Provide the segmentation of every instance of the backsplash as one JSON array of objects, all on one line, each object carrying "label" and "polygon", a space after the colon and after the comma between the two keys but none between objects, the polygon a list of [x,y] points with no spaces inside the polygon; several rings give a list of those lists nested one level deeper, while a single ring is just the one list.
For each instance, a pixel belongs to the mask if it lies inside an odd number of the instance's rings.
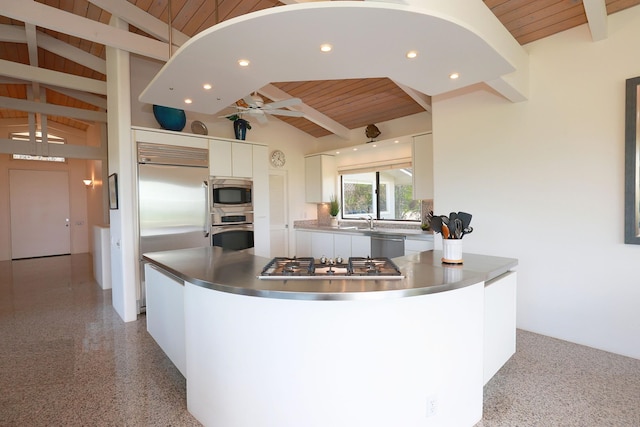
[{"label": "backsplash", "polygon": [[[331,221],[331,217],[329,213],[329,203],[321,203],[317,205],[317,220],[309,220],[295,221],[294,224],[305,225],[330,226]],[[378,227],[387,228],[411,229],[414,228],[419,229],[422,223],[385,221],[378,222]],[[427,215],[429,211],[433,211],[433,200],[431,199],[421,201],[421,209],[423,221],[425,216]],[[348,224],[350,220],[339,219],[339,222],[343,224]]]}]

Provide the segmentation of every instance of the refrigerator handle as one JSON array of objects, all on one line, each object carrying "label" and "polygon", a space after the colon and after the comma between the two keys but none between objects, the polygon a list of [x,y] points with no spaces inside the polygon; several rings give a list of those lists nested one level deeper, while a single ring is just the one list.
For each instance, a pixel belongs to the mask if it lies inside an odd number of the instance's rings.
[{"label": "refrigerator handle", "polygon": [[205,222],[205,229],[203,230],[204,238],[209,237],[211,228],[211,215],[209,211],[209,196],[210,198],[209,192],[209,188],[208,181],[204,179],[203,183],[203,187],[205,191],[205,205],[206,203],[205,210],[206,219]]}]

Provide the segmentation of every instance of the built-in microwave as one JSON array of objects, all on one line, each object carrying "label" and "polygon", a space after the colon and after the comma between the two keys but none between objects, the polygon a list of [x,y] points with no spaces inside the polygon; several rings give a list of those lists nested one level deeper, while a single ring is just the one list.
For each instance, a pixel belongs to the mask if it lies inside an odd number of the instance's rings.
[{"label": "built-in microwave", "polygon": [[212,210],[219,208],[232,208],[237,211],[240,208],[245,211],[253,211],[253,198],[252,196],[253,184],[251,179],[235,178],[213,177],[210,181],[210,191],[212,192],[211,201],[211,206]]}]

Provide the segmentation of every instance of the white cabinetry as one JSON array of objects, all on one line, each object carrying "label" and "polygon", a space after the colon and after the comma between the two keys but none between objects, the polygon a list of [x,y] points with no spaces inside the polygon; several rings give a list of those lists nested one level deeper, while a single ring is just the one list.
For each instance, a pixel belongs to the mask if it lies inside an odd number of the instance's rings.
[{"label": "white cabinetry", "polygon": [[351,256],[356,257],[365,257],[370,256],[371,252],[371,237],[362,235],[352,235],[351,244]]},{"label": "white cabinetry", "polygon": [[517,273],[512,271],[504,274],[492,280],[485,283],[484,294],[484,383],[485,385],[516,351],[516,297]]},{"label": "white cabinetry", "polygon": [[320,232],[316,233],[312,233],[311,238],[311,250],[313,258],[319,258],[325,256],[330,258],[334,258],[334,235],[330,233],[323,233]]},{"label": "white cabinetry", "polygon": [[252,172],[253,180],[254,225],[254,254],[258,256],[270,257],[270,221],[269,214],[270,210],[269,205],[270,201],[269,194],[269,177],[268,154],[268,147],[260,145],[248,145],[253,151],[248,155],[248,159],[252,159],[253,168]]},{"label": "white cabinetry", "polygon": [[413,197],[415,200],[434,199],[433,161],[433,138],[431,133],[419,135],[413,137]]},{"label": "white cabinetry", "polygon": [[371,240],[370,236],[360,235],[345,233],[317,232],[302,230],[296,230],[296,256],[303,257],[301,256],[319,258],[323,256],[330,258],[335,258],[339,256],[345,259],[349,257],[365,257],[370,255]]},{"label": "white cabinetry", "polygon": [[405,256],[414,254],[434,249],[434,243],[432,239],[428,240],[418,239],[412,239],[408,237],[405,241]]},{"label": "white cabinetry", "polygon": [[326,154],[319,154],[305,157],[305,201],[308,203],[318,203],[329,202],[331,195],[336,193],[335,185],[336,169],[334,157]]},{"label": "white cabinetry", "polygon": [[186,147],[199,148],[208,149],[208,140],[197,135],[192,135],[170,131],[154,129],[149,129],[133,127],[133,141],[140,142]]},{"label": "white cabinetry", "polygon": [[343,234],[337,233],[333,235],[333,257],[336,258],[339,256],[346,259],[351,256],[352,250],[352,237],[357,237],[347,234]]},{"label": "white cabinetry", "polygon": [[209,139],[209,153],[210,175],[214,176],[235,177],[245,177],[249,178],[253,177],[253,145],[247,143],[227,141],[228,140]]},{"label": "white cabinetry", "polygon": [[311,241],[312,232],[301,230],[296,230],[295,234],[296,238],[296,251],[295,255],[299,257],[308,257],[312,256]]},{"label": "white cabinetry", "polygon": [[185,323],[184,300],[184,285],[182,281],[165,273],[149,264],[145,264],[146,304],[146,313],[147,329],[150,334],[181,373],[186,377]]}]

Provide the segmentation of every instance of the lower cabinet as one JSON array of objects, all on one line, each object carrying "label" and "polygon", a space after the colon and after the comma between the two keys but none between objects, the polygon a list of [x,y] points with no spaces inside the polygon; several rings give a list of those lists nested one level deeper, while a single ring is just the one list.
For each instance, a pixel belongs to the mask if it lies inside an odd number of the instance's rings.
[{"label": "lower cabinet", "polygon": [[312,232],[300,230],[296,230],[295,235],[296,247],[294,255],[298,257],[310,257],[312,252],[311,245],[311,238]]},{"label": "lower cabinet", "polygon": [[335,257],[334,252],[334,235],[329,233],[312,233],[311,238],[311,256],[317,259],[323,256],[330,258]]},{"label": "lower cabinet", "polygon": [[405,242],[405,250],[404,254],[405,256],[414,254],[434,249],[434,244],[433,239],[428,240],[418,239],[410,239],[408,236]]},{"label": "lower cabinet", "polygon": [[365,257],[370,256],[371,252],[371,240],[370,236],[357,235],[353,235],[351,241],[351,257]]},{"label": "lower cabinet", "polygon": [[324,256],[328,258],[335,258],[339,256],[345,259],[349,257],[367,257],[370,253],[370,236],[356,235],[344,233],[317,232],[301,230],[296,230],[296,251],[295,255],[299,257],[313,257],[318,259]]},{"label": "lower cabinet", "polygon": [[150,265],[145,264],[146,310],[147,330],[165,353],[182,374],[186,378],[185,320],[184,311],[184,286],[183,281]]},{"label": "lower cabinet", "polygon": [[516,351],[516,297],[517,273],[511,271],[485,283],[484,308],[484,383],[485,385]]},{"label": "lower cabinet", "polygon": [[347,234],[333,234],[333,253],[332,257],[336,258],[339,257],[346,259],[351,256],[352,250],[352,238],[359,236],[354,236]]}]

